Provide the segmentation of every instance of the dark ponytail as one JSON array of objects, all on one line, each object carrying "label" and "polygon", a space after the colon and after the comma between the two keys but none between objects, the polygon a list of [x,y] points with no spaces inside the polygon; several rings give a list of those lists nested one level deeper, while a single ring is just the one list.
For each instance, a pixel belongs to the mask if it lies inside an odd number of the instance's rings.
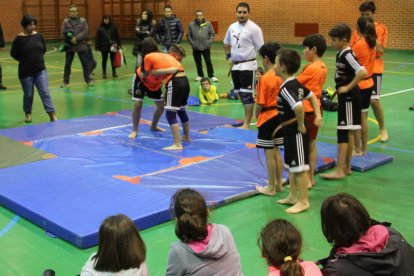
[{"label": "dark ponytail", "polygon": [[207,236],[208,232],[207,228],[208,216],[208,209],[205,200],[201,194],[194,190],[188,188],[177,191],[172,198],[170,208],[172,216],[176,218],[176,226],[175,231],[176,235],[182,242],[187,243],[193,241],[203,241]]},{"label": "dark ponytail", "polygon": [[376,42],[377,38],[374,21],[373,21],[372,17],[368,16],[362,16],[357,20],[357,25],[362,35],[363,35],[369,46],[372,50],[376,45]]},{"label": "dark ponytail", "polygon": [[300,232],[289,222],[283,219],[277,219],[268,223],[261,231],[258,241],[259,246],[262,252],[262,256],[266,259],[269,265],[280,268],[280,272],[282,276],[303,276],[304,272],[303,269],[298,260],[301,251],[302,239]]}]

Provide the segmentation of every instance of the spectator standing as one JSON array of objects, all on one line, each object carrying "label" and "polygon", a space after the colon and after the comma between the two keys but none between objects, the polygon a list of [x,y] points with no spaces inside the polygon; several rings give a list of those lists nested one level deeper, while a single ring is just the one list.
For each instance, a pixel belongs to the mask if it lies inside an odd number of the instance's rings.
[{"label": "spectator standing", "polygon": [[218,80],[214,75],[214,70],[211,61],[210,47],[214,41],[215,33],[211,22],[204,19],[204,12],[201,10],[197,10],[195,20],[190,23],[188,28],[187,39],[192,47],[193,51],[193,57],[196,64],[198,76],[195,79],[195,81],[200,81],[204,76],[201,57],[203,56],[204,60],[206,64],[208,77],[214,82],[217,82]]},{"label": "spectator standing", "polygon": [[159,20],[156,30],[156,40],[161,44],[163,53],[168,51],[172,44],[180,44],[182,39],[183,33],[183,28],[181,23],[179,19],[173,14],[173,10],[171,5],[166,5],[164,8],[164,17]]},{"label": "spectator standing", "polygon": [[87,46],[88,34],[88,24],[86,19],[78,16],[78,10],[76,5],[71,5],[69,9],[69,17],[65,18],[61,30],[61,34],[64,40],[71,46],[66,49],[64,75],[63,83],[62,87],[65,87],[69,85],[70,76],[71,72],[71,67],[74,57],[75,53],[77,53],[82,64],[83,74],[85,82],[89,85],[93,85],[93,81],[90,77],[90,73],[91,69],[89,65],[88,44]]},{"label": "spectator standing", "polygon": [[102,72],[104,80],[107,77],[106,72],[106,67],[108,56],[109,54],[111,61],[110,59],[112,70],[112,77],[117,78],[116,70],[113,64],[113,60],[116,53],[119,48],[121,48],[121,40],[118,31],[117,27],[113,24],[110,15],[106,15],[102,17],[102,21],[96,32],[95,49],[101,52],[102,58]]}]

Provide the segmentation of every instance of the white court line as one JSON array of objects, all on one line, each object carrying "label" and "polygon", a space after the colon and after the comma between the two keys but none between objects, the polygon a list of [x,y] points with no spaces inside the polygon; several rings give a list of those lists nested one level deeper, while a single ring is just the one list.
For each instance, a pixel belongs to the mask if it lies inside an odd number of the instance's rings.
[{"label": "white court line", "polygon": [[391,96],[404,93],[406,92],[413,91],[414,89],[414,88],[409,88],[411,89],[407,89],[394,92],[379,96],[381,97],[379,98],[388,97],[386,96]]}]

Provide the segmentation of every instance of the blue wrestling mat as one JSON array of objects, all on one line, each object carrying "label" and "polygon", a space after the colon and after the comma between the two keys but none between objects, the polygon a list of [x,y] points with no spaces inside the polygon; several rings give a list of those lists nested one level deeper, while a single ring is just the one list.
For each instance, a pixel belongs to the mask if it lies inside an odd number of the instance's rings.
[{"label": "blue wrestling mat", "polygon": [[[266,185],[267,174],[259,159],[266,160],[262,151],[257,151],[254,145],[257,132],[232,128],[218,127],[235,121],[231,119],[198,113],[189,112],[191,123],[191,143],[184,143],[184,149],[180,151],[165,151],[161,149],[171,144],[172,138],[169,130],[162,132],[152,132],[149,128],[153,108],[144,108],[139,135],[135,141],[127,138],[131,130],[130,111],[60,121],[11,129],[0,130],[0,134],[17,141],[32,145],[35,149],[52,154],[55,158],[11,166],[0,170],[0,204],[49,232],[81,248],[91,247],[97,244],[99,225],[106,216],[122,213],[130,217],[141,230],[170,220],[169,208],[170,198],[178,188],[190,187],[198,190],[205,196],[210,206],[217,206],[255,194],[255,185]],[[161,120],[160,126],[167,129],[168,125]],[[324,166],[334,163],[322,161]]]},{"label": "blue wrestling mat", "polygon": [[[352,170],[363,172],[370,170],[388,163],[393,161],[394,157],[385,154],[369,152],[365,155],[361,156],[355,156],[352,158],[351,165]],[[318,154],[324,156],[331,158],[336,159],[337,151],[337,145],[317,142]]]}]

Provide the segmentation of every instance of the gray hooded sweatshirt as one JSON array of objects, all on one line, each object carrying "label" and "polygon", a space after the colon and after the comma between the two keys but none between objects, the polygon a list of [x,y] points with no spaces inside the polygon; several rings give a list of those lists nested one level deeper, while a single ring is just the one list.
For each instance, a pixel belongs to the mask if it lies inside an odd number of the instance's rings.
[{"label": "gray hooded sweatshirt", "polygon": [[211,276],[235,276],[244,275],[241,271],[240,256],[237,250],[234,240],[230,231],[225,225],[213,224],[213,227],[210,239],[204,250],[198,253],[194,252],[188,245],[180,241],[173,243],[170,248],[167,270],[166,275],[188,275]]}]

